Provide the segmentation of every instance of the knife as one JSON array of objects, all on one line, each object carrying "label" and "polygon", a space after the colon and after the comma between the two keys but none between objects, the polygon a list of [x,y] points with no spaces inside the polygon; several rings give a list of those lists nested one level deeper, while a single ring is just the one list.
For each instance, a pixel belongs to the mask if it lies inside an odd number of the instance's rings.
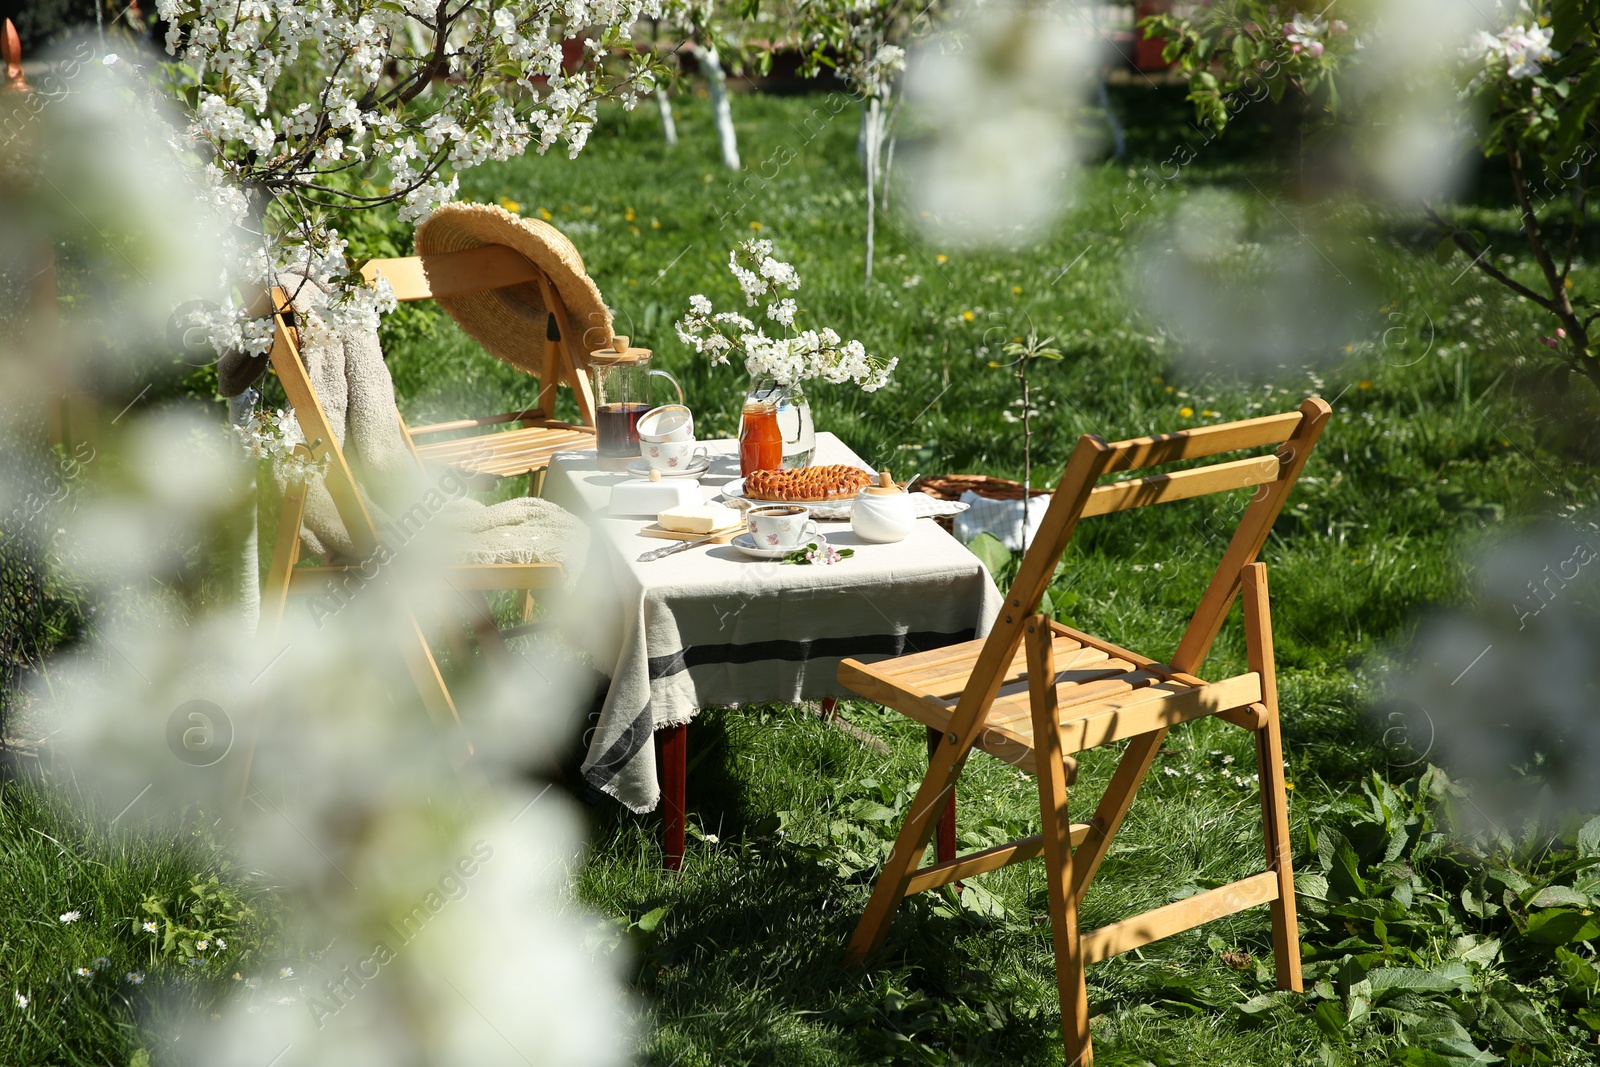
[{"label": "knife", "polygon": [[704,544],[726,535],[728,531],[723,529],[691,541],[683,541],[664,548],[649,551],[638,557],[638,562],[644,562],[651,561]]}]

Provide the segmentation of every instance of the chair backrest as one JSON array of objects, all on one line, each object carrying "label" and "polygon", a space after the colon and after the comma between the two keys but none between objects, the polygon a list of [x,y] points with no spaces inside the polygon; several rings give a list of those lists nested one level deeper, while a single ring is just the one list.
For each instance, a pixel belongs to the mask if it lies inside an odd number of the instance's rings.
[{"label": "chair backrest", "polygon": [[553,418],[556,387],[564,380],[573,390],[583,425],[595,425],[592,389],[582,370],[586,353],[579,351],[564,302],[549,277],[524,255],[505,245],[487,245],[460,251],[419,256],[369,260],[360,271],[369,284],[374,284],[380,274],[390,282],[398,301],[411,301],[456,296],[529,283],[537,284],[554,321],[548,331],[536,415]]},{"label": "chair backrest", "polygon": [[[1027,618],[1036,611],[1080,518],[1255,486],[1255,491],[1168,665],[1177,673],[1194,674],[1203,663],[1238,592],[1243,568],[1254,561],[1332,411],[1328,403],[1313,396],[1292,412],[1111,443],[1094,434],[1084,435],[1075,447],[1033,541],[1006,596],[1001,618],[990,632],[961,701],[959,715],[992,699],[1016,652]],[[1101,484],[1102,476],[1276,444],[1275,453]]]}]

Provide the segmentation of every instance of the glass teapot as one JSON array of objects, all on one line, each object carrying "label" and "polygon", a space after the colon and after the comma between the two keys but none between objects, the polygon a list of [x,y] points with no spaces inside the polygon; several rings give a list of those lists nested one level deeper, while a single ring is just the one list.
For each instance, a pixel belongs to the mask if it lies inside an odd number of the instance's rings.
[{"label": "glass teapot", "polygon": [[589,352],[588,367],[592,380],[594,395],[598,455],[606,459],[638,459],[639,453],[638,423],[640,416],[655,406],[651,398],[651,377],[662,377],[673,386],[679,404],[683,403],[684,395],[681,385],[667,371],[649,368],[652,350],[630,347],[628,337],[615,335],[612,347]]}]

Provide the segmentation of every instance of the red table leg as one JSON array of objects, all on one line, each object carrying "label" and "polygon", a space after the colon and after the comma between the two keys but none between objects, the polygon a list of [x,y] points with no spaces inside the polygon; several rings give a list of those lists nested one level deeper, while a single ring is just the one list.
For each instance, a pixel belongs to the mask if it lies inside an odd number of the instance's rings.
[{"label": "red table leg", "polygon": [[[956,857],[957,844],[956,839],[956,791],[953,785],[945,801],[944,808],[937,819],[935,838],[936,858],[938,862],[948,862]],[[927,732],[930,760],[945,737],[943,733],[930,727]]]},{"label": "red table leg", "polygon": [[658,744],[658,764],[662,798],[664,867],[672,872],[681,870],[685,848],[686,781],[687,777],[687,723],[660,728],[655,734]]}]

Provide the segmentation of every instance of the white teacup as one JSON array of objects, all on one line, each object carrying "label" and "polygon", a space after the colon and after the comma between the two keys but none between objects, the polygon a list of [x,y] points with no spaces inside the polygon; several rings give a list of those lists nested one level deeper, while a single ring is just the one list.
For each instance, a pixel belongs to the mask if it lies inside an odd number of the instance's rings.
[{"label": "white teacup", "polygon": [[680,404],[671,404],[653,408],[640,417],[637,424],[638,435],[641,442],[694,441],[694,424],[692,414],[688,408]]},{"label": "white teacup", "polygon": [[687,469],[698,459],[706,457],[707,451],[706,447],[697,443],[692,439],[681,441],[658,441],[640,440],[640,455],[652,469],[664,471],[677,471]]},{"label": "white teacup", "polygon": [[794,504],[773,504],[750,508],[747,512],[747,527],[750,535],[760,548],[798,549],[818,534],[817,524],[809,519],[809,508]]}]

